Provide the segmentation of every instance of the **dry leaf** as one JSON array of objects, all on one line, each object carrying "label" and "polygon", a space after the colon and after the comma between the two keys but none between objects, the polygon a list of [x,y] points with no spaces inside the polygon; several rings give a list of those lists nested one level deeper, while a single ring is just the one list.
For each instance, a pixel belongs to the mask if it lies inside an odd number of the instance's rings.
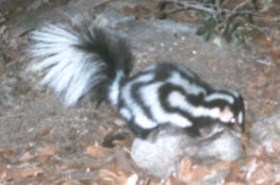
[{"label": "dry leaf", "polygon": [[49,144],[45,144],[44,146],[39,148],[38,151],[39,154],[37,155],[45,155],[46,156],[51,155],[51,156],[55,154],[55,147],[53,145]]},{"label": "dry leaf", "polygon": [[44,163],[50,159],[50,158],[54,156],[56,151],[55,152],[55,147],[53,145],[49,144],[46,144],[42,147],[38,148],[38,153],[35,160],[39,162]]},{"label": "dry leaf", "polygon": [[5,179],[7,176],[7,170],[5,169],[0,169],[0,183],[2,183]]},{"label": "dry leaf", "polygon": [[168,181],[164,182],[162,181],[164,180],[155,177],[147,176],[141,176],[138,178],[137,185],[168,185],[166,184],[167,182]]},{"label": "dry leaf", "polygon": [[180,179],[182,178],[180,177],[185,177],[186,175],[191,173],[192,167],[192,163],[190,159],[185,157],[185,158],[182,159],[180,163],[178,176],[179,178]]},{"label": "dry leaf", "polygon": [[54,185],[80,185],[82,184],[77,181],[72,179],[67,179],[63,178],[65,179],[61,179],[55,182],[54,181]]},{"label": "dry leaf", "polygon": [[47,136],[52,132],[53,128],[51,127],[49,128],[47,128],[43,130],[40,134],[40,136],[44,137]]},{"label": "dry leaf", "polygon": [[38,162],[45,162],[51,158],[55,153],[55,149],[53,145],[49,144],[46,144],[42,147],[40,146],[36,148],[36,153],[32,154],[28,151],[23,154],[20,159],[20,162],[27,162],[33,160],[37,161]]},{"label": "dry leaf", "polygon": [[100,170],[98,177],[99,176],[98,180],[99,184],[110,185],[126,185],[128,179],[128,175],[125,174],[124,171],[117,167],[112,167],[108,169]]},{"label": "dry leaf", "polygon": [[226,182],[239,182],[240,179],[245,179],[244,174],[241,169],[241,164],[240,166],[239,161],[228,162],[224,161],[226,162],[222,162],[220,163],[225,166],[224,167],[223,169],[218,169],[221,170],[228,170],[226,169],[230,170],[230,174],[225,178]]},{"label": "dry leaf", "polygon": [[257,161],[255,157],[254,159],[252,159],[247,163],[247,167],[246,176],[245,176],[247,181],[249,181],[251,179],[253,172],[254,174],[257,168]]},{"label": "dry leaf", "polygon": [[182,181],[183,182],[188,183],[192,181],[192,174],[191,176],[192,170],[192,163],[190,159],[185,157],[185,158],[182,159],[179,166],[178,176],[178,180]]},{"label": "dry leaf", "polygon": [[187,185],[185,183],[180,181],[180,180],[177,179],[172,176],[171,175],[168,179],[167,183],[164,185]]},{"label": "dry leaf", "polygon": [[257,165],[257,168],[254,173],[253,173],[251,178],[250,181],[256,183],[261,181],[265,182],[262,184],[269,182],[275,178],[275,180],[277,180],[276,178],[279,173],[279,169],[276,170],[276,169],[274,165],[275,164],[271,164],[267,163],[265,164],[261,162]]},{"label": "dry leaf", "polygon": [[204,177],[205,178],[209,173],[210,175],[210,169],[209,171],[206,167],[202,166],[193,166],[192,173],[191,171],[192,180],[197,181],[202,181]]},{"label": "dry leaf", "polygon": [[218,163],[213,166],[213,168],[219,171],[227,170],[231,167],[231,163],[233,162],[225,161],[219,161]]},{"label": "dry leaf", "polygon": [[87,147],[86,148],[86,149],[84,153],[87,155],[89,155],[93,157],[99,157],[97,158],[104,157],[105,157],[109,155],[110,153],[111,155],[111,150],[107,148],[99,146],[91,145]]},{"label": "dry leaf", "polygon": [[12,158],[14,153],[15,155],[15,151],[7,149],[0,149],[0,159],[6,162],[6,163],[10,163],[9,162],[11,158],[11,156]]},{"label": "dry leaf", "polygon": [[29,151],[25,152],[22,156],[21,155],[20,162],[27,162],[33,159],[34,159],[35,156],[30,154],[30,152]]},{"label": "dry leaf", "polygon": [[39,176],[39,175],[44,173],[43,169],[41,168],[30,166],[26,167],[14,168],[9,169],[8,174],[16,181],[22,180],[22,178],[28,178],[35,177]]},{"label": "dry leaf", "polygon": [[66,173],[68,171],[84,171],[88,172],[95,171],[99,168],[97,165],[93,164],[79,164],[73,163],[75,164],[70,163],[72,164],[65,164],[61,165],[61,164],[55,166],[57,172],[58,171],[64,173]]},{"label": "dry leaf", "polygon": [[223,185],[246,185],[248,183],[235,182],[228,182]]}]

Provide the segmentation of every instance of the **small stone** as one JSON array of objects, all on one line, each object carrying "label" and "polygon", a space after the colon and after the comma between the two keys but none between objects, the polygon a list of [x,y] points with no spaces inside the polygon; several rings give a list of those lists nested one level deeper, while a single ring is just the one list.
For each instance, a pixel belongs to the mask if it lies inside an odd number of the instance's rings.
[{"label": "small stone", "polygon": [[121,119],[117,119],[113,122],[118,126],[121,127],[125,125],[126,125],[125,121]]},{"label": "small stone", "polygon": [[[195,163],[204,165],[213,164],[221,160],[232,161],[240,157],[242,152],[241,142],[238,134],[237,134],[232,130],[226,127],[221,126],[221,124],[212,127],[213,131],[220,130],[211,134],[207,137],[191,137],[187,135],[184,129],[176,128],[169,126],[164,127],[154,131],[145,140],[137,138],[133,141],[131,152],[131,157],[138,166],[144,170],[160,178],[167,178],[170,174],[178,172],[177,165],[183,157],[189,158]],[[221,127],[221,129],[216,129],[216,127]]]}]

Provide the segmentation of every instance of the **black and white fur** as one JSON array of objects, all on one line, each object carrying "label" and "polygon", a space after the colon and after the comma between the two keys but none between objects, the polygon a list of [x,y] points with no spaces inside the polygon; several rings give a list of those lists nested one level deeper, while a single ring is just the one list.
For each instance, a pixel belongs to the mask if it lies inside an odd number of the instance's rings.
[{"label": "black and white fur", "polygon": [[219,90],[215,89],[200,79],[197,75],[186,67],[170,63],[162,63],[149,66],[145,68],[133,76],[128,76],[132,68],[133,58],[128,45],[125,40],[100,28],[87,28],[83,33],[74,29],[73,27],[64,25],[48,25],[32,33],[33,44],[30,49],[30,53],[32,57],[43,60],[35,66],[35,69],[40,71],[47,70],[46,74],[42,82],[64,98],[66,104],[70,106],[75,105],[80,98],[87,94],[92,93],[99,103],[107,99],[125,120],[126,120],[134,133],[138,136],[146,136],[149,131],[162,125],[169,124],[184,128],[191,134],[195,135],[199,134],[199,128],[204,127],[216,122],[219,122],[229,126],[234,125],[243,126],[244,118],[244,107],[243,100],[239,93],[229,89]]}]

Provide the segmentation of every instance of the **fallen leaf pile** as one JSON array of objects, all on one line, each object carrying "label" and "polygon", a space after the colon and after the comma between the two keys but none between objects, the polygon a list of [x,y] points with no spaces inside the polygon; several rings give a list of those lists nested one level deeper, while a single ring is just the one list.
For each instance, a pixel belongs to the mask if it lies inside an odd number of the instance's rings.
[{"label": "fallen leaf pile", "polygon": [[[83,184],[86,182],[90,184],[118,185],[125,184],[132,174],[111,162],[110,161],[114,157],[112,153],[114,149],[109,149],[98,146],[87,146],[85,147],[81,157],[85,158],[90,157],[87,161],[92,161],[89,163],[79,161],[75,162],[75,159],[71,160],[63,159],[64,153],[63,155],[52,145],[46,144],[42,146],[36,146],[36,148],[27,148],[11,150],[6,150],[2,149],[0,152],[1,167],[0,165],[0,184],[42,184],[40,183],[60,185],[73,184]],[[102,158],[102,161],[97,159]]]},{"label": "fallen leaf pile", "polygon": [[263,185],[275,185],[280,183],[280,159],[276,157],[271,157],[264,153],[263,154],[251,156],[241,160],[232,162],[221,161],[213,166],[209,167],[194,165],[189,159],[185,158],[181,162],[179,168],[179,172],[177,176],[170,176],[167,182],[167,185],[179,185],[200,184],[203,182],[207,184],[232,185],[260,184]]},{"label": "fallen leaf pile", "polygon": [[[0,170],[0,184],[38,184],[71,185],[93,184],[94,185],[180,185],[199,184],[203,182],[212,182],[214,178],[217,184],[233,185],[242,184],[254,184],[275,185],[280,182],[280,167],[279,150],[269,155],[264,152],[257,155],[247,156],[239,160],[232,162],[228,162],[222,161],[212,166],[202,166],[193,164],[191,160],[185,157],[181,161],[178,167],[178,173],[172,175],[164,182],[160,182],[160,179],[148,178],[138,169],[131,166],[127,167],[127,163],[131,163],[131,158],[127,157],[126,162],[123,162],[122,157],[117,158],[113,153],[124,152],[119,149],[111,149],[96,145],[85,146],[84,150],[80,157],[86,159],[84,163],[78,160],[67,160],[62,158],[65,154],[62,155],[60,151],[50,144],[44,144],[35,148],[26,147],[26,148],[10,150],[1,149],[0,154],[0,159],[1,163]],[[275,147],[279,147],[279,143],[275,143]],[[92,161],[87,163],[86,161]]]}]

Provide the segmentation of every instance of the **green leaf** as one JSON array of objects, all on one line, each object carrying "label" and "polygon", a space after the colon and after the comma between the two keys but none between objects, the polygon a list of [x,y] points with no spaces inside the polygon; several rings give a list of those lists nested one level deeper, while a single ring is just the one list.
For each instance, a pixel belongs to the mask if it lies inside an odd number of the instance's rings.
[{"label": "green leaf", "polygon": [[200,36],[204,34],[207,30],[205,26],[203,25],[201,26],[196,30],[196,34]]},{"label": "green leaf", "polygon": [[208,31],[204,33],[203,36],[205,40],[205,41],[209,41],[212,37],[214,33],[215,32],[209,31]]},{"label": "green leaf", "polygon": [[220,8],[221,8],[223,1],[224,0],[215,0],[215,7]]},{"label": "green leaf", "polygon": [[167,17],[167,13],[163,11],[160,11],[156,13],[155,16],[156,18],[161,20],[162,19],[166,19]]}]

